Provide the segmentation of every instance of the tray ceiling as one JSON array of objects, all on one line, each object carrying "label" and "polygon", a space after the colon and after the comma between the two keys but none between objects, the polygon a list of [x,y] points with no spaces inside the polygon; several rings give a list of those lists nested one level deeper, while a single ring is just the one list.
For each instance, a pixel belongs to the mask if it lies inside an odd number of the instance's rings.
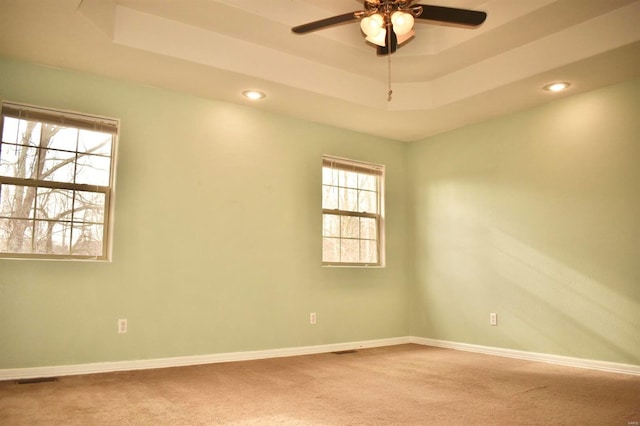
[{"label": "tray ceiling", "polygon": [[[640,75],[640,0],[460,0],[420,1],[416,2],[487,11],[488,19],[480,28],[470,29],[420,22],[415,23],[416,36],[389,58],[376,56],[375,48],[365,42],[356,21],[306,35],[292,34],[291,26],[362,9],[360,0],[0,0],[0,55],[67,69],[85,71],[262,109],[303,119],[403,141],[415,140],[489,118]],[[558,80],[573,82],[570,91],[553,95],[540,89],[545,83]],[[260,89],[268,98],[252,104],[239,94],[245,89]],[[392,101],[387,100],[389,81],[393,92]]]}]

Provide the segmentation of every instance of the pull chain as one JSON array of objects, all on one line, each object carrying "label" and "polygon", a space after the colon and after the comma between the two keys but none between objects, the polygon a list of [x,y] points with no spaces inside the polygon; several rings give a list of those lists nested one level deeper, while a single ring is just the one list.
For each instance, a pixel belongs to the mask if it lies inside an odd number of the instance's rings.
[{"label": "pull chain", "polygon": [[391,85],[391,57],[392,51],[391,40],[391,36],[390,32],[392,31],[392,27],[389,25],[387,28],[387,38],[388,60],[388,95],[387,102],[391,102],[392,98],[392,93],[393,93]]}]

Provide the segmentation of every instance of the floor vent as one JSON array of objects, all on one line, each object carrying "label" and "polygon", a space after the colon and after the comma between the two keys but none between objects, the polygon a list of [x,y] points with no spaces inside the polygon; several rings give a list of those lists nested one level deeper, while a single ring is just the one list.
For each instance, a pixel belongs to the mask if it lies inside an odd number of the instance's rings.
[{"label": "floor vent", "polygon": [[58,378],[54,377],[45,377],[43,378],[39,378],[21,379],[16,381],[16,384],[32,384],[50,382],[54,382],[58,381]]},{"label": "floor vent", "polygon": [[354,353],[358,352],[355,350],[341,350],[343,351],[339,351],[331,352],[334,354],[340,355]]}]

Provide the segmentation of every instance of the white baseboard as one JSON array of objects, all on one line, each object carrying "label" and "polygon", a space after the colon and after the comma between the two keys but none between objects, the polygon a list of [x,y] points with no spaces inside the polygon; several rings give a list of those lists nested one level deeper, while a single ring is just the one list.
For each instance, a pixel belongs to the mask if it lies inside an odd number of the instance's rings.
[{"label": "white baseboard", "polygon": [[0,381],[100,373],[175,367],[226,362],[254,360],[270,358],[304,355],[405,344],[410,343],[486,354],[575,367],[640,376],[640,365],[634,365],[609,362],[530,352],[433,339],[411,336],[354,342],[264,350],[213,354],[153,359],[53,366],[5,369],[0,369]]},{"label": "white baseboard", "polygon": [[393,338],[312,346],[297,347],[277,349],[226,353],[141,360],[123,361],[68,365],[5,369],[0,369],[0,381],[36,378],[40,378],[124,371],[186,366],[204,364],[262,359],[314,354],[348,350],[388,346],[411,343],[411,339],[407,337]]},{"label": "white baseboard", "polygon": [[417,337],[412,337],[409,338],[411,343],[478,353],[547,363],[575,367],[640,376],[640,365],[625,364],[555,355],[501,348],[462,343],[433,339]]}]

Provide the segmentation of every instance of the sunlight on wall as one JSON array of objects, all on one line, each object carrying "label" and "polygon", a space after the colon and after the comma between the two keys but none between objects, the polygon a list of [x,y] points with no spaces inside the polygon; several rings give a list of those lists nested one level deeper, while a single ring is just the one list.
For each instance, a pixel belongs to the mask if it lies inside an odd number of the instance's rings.
[{"label": "sunlight on wall", "polygon": [[[412,185],[414,288],[413,292],[411,334],[436,339],[606,361],[640,364],[640,268],[636,257],[640,249],[640,169],[637,164],[640,157],[640,79],[567,98],[515,114],[429,138],[410,145],[408,158]],[[489,326],[489,313],[498,312],[498,326]]]},{"label": "sunlight on wall", "polygon": [[[597,351],[614,356],[621,351],[631,359],[637,352],[639,302],[616,292],[611,288],[579,272],[510,236],[493,228],[490,232],[491,246],[488,258],[495,273],[506,280],[504,289],[509,288],[510,296],[515,299],[525,299],[533,311],[548,318],[543,319],[531,314],[505,307],[508,313],[508,321],[517,321],[512,328],[523,330],[513,338],[528,347],[541,340],[552,340],[555,345],[562,347],[570,354],[579,355],[571,350],[577,339],[584,345],[595,347]],[[557,338],[552,337],[560,330]]]}]

